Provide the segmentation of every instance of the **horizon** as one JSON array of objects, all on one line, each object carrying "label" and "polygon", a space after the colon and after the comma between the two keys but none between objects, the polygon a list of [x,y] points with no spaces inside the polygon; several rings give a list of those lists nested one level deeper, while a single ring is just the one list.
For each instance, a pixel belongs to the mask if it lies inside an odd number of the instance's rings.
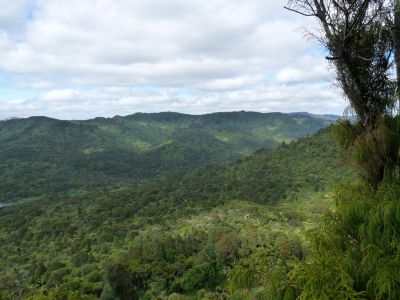
[{"label": "horizon", "polygon": [[170,111],[148,112],[142,112],[140,111],[122,115],[115,115],[107,117],[99,116],[83,119],[67,119],[57,118],[49,116],[43,115],[33,115],[25,117],[12,117],[0,118],[0,122],[19,119],[40,118],[45,118],[62,121],[84,121],[91,120],[99,118],[110,119],[119,117],[123,117],[122,118],[136,115],[145,114],[153,115],[160,114],[166,114],[166,113],[183,115],[190,116],[203,116],[217,114],[240,113],[247,113],[270,114],[275,114],[294,115],[298,114],[298,115],[321,116],[330,116],[339,118],[345,116],[342,114],[332,114],[328,113],[320,114],[316,114],[304,111],[283,112],[277,111],[267,112],[239,110],[235,110],[231,111],[220,111],[205,113],[201,113],[197,114],[193,113],[184,113],[176,111]]},{"label": "horizon", "polygon": [[306,111],[316,114],[342,114],[346,105],[345,100],[331,83],[334,75],[330,72],[324,56],[325,51],[313,41],[307,43],[304,39],[304,27],[314,26],[314,22],[283,9],[287,1],[281,0],[243,2],[238,0],[216,0],[211,3],[195,0],[190,3],[180,0],[173,0],[166,3],[160,0],[113,1],[109,0],[69,1],[14,0],[2,2],[2,11],[0,15],[0,55],[4,58],[0,62],[0,118],[25,117],[32,115],[42,115],[62,119],[83,119],[120,115],[127,111],[136,112],[178,111],[182,113],[201,114],[221,111],[254,110],[262,112],[285,111]]}]

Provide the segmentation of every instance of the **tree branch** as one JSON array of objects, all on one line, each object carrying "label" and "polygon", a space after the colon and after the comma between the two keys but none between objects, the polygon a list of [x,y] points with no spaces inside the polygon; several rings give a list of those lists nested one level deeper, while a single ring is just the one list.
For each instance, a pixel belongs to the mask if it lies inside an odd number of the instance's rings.
[{"label": "tree branch", "polygon": [[310,14],[304,13],[295,9],[289,8],[291,7],[284,6],[284,8],[288,10],[304,16],[310,17],[314,17],[318,15],[315,14]]}]

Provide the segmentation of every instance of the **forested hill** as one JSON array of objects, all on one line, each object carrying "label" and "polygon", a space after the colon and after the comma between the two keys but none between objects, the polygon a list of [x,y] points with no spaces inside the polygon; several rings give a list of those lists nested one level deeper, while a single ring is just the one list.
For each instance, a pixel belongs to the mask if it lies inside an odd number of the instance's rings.
[{"label": "forested hill", "polygon": [[23,119],[14,119],[0,122],[0,201],[11,201],[22,198],[63,191],[83,188],[120,186],[181,171],[192,170],[204,165],[232,161],[250,154],[260,148],[269,148],[315,132],[334,121],[335,116],[320,116],[301,113],[294,114],[241,112],[231,112],[202,115],[190,115],[175,113],[164,113],[152,114],[138,113],[124,117],[100,118],[83,121],[65,121],[42,117],[34,117]]},{"label": "forested hill", "polygon": [[[247,158],[224,166],[206,166],[185,175],[166,176],[142,186],[109,192],[95,191],[81,195],[47,196],[38,201],[28,202],[0,209],[0,298],[11,299],[20,297],[33,300],[68,299],[97,299],[102,295],[102,299],[117,299],[115,293],[134,290],[138,297],[126,296],[118,299],[167,299],[166,295],[176,293],[194,296],[183,299],[199,299],[204,291],[215,293],[210,299],[233,299],[227,286],[231,279],[233,270],[239,267],[241,261],[248,270],[247,260],[259,270],[256,284],[270,276],[270,271],[281,264],[267,265],[263,258],[271,251],[286,251],[289,260],[293,260],[292,251],[303,252],[299,242],[302,238],[303,226],[309,226],[315,213],[319,214],[328,206],[323,200],[332,180],[348,178],[351,174],[340,157],[335,143],[331,137],[329,129],[325,129],[312,136],[303,138],[296,142],[282,144],[277,149],[261,150]],[[304,199],[313,197],[317,200],[310,206]],[[289,205],[281,207],[281,203],[286,200]],[[242,200],[264,204],[257,205]]]},{"label": "forested hill", "polygon": [[[352,178],[352,172],[346,164],[345,160],[346,154],[341,151],[332,137],[330,128],[325,128],[313,135],[302,138],[295,142],[283,143],[276,149],[261,149],[250,156],[232,163],[223,165],[207,166],[175,178],[166,177],[163,181],[166,186],[171,182],[179,182],[177,189],[186,194],[185,199],[194,199],[198,201],[209,198],[211,201],[229,199],[240,199],[265,204],[270,204],[285,200],[294,200],[306,197],[314,193],[327,190],[340,180]],[[156,186],[163,186],[158,182]]]}]

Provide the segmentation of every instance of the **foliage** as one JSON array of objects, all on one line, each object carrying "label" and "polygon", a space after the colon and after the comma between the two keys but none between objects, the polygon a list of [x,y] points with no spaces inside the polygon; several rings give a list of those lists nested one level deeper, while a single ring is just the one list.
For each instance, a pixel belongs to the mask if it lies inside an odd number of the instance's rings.
[{"label": "foliage", "polygon": [[400,195],[400,187],[398,183],[389,181],[381,183],[376,193],[366,182],[361,182],[343,185],[337,189],[335,198],[337,203],[337,210],[326,217],[321,228],[315,230],[312,249],[306,261],[300,264],[292,274],[298,286],[302,288],[300,299],[308,299],[312,298],[327,299],[338,297],[342,299],[398,299],[400,296],[399,291],[400,283],[397,273],[400,266],[398,257],[400,242],[400,206],[398,202]]},{"label": "foliage", "polygon": [[[315,230],[311,239],[312,245],[308,257],[291,271],[291,282],[298,289],[298,299],[400,299],[400,282],[398,276],[399,264],[400,196],[400,131],[400,120],[398,104],[398,89],[400,81],[400,54],[398,29],[400,25],[399,12],[399,1],[357,1],[293,0],[291,9],[304,15],[316,17],[320,21],[323,35],[320,39],[332,56],[340,85],[358,116],[357,122],[353,124],[347,121],[337,124],[333,131],[340,145],[351,152],[351,162],[360,172],[361,180],[338,187],[336,194],[336,209],[327,215],[321,226]],[[395,63],[397,74],[394,75]]]},{"label": "foliage", "polygon": [[132,300],[137,299],[135,296],[134,284],[133,286],[131,275],[128,271],[123,265],[119,264],[114,264],[110,263],[106,265],[105,272],[105,285],[102,293],[100,299],[107,300]]},{"label": "foliage", "polygon": [[332,122],[335,118],[302,114],[281,114],[277,113],[265,114],[249,112],[234,112],[195,116],[173,113],[147,114],[136,114],[124,117],[101,118],[85,121],[63,121],[42,117],[33,117],[25,119],[16,119],[0,122],[0,202],[12,201],[24,198],[51,194],[68,191],[90,190],[94,188],[110,189],[123,186],[141,184],[145,181],[152,180],[161,176],[190,171],[205,165],[222,163],[242,158],[263,147],[274,147],[283,141],[290,141],[314,132]]},{"label": "foliage", "polygon": [[380,122],[376,124],[376,127],[365,130],[359,123],[353,124],[347,121],[344,121],[335,125],[333,130],[335,138],[338,140],[341,146],[351,151],[351,163],[359,172],[363,177],[375,187],[380,183],[384,176],[398,177],[398,173],[400,166],[400,158],[399,154],[400,148],[400,116],[393,117],[387,116],[381,118]]},{"label": "foliage", "polygon": [[[117,293],[121,290],[131,290],[130,296],[146,299],[173,297],[224,299],[245,294],[254,295],[255,299],[262,299],[263,295],[289,295],[294,293],[287,274],[308,251],[303,233],[317,222],[318,217],[331,206],[328,198],[324,197],[331,181],[352,175],[343,165],[328,129],[316,135],[283,145],[273,150],[263,150],[244,160],[221,166],[208,166],[184,175],[172,175],[134,188],[128,187],[111,191],[95,189],[90,192],[43,196],[39,199],[1,208],[0,213],[0,297],[7,299],[36,297],[62,299],[76,296],[94,298],[126,297]],[[245,285],[233,270],[254,269],[254,286]],[[255,202],[231,201],[233,199],[249,200]],[[250,183],[253,192],[246,189]]]},{"label": "foliage", "polygon": [[350,1],[304,0],[289,0],[289,9],[306,16],[314,17],[319,21],[321,29],[319,35],[314,35],[317,39],[326,49],[330,55],[329,60],[333,63],[337,76],[337,82],[350,102],[351,108],[355,111],[362,126],[374,128],[380,117],[385,116],[390,108],[397,84],[392,74],[394,70],[396,56],[394,47],[399,38],[393,32],[395,26],[394,9],[391,1],[358,0]]}]

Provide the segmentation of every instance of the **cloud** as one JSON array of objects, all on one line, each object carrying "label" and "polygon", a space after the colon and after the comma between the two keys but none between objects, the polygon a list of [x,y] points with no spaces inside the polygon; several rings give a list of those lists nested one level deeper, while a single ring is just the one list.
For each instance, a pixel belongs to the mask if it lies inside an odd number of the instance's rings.
[{"label": "cloud", "polygon": [[203,84],[198,86],[199,89],[206,91],[217,91],[234,90],[238,90],[242,89],[256,86],[260,84],[266,80],[266,76],[260,75],[254,75],[252,76],[244,76],[228,78],[209,80]]},{"label": "cloud", "polygon": [[55,90],[51,90],[47,91],[40,96],[40,99],[44,101],[49,101],[53,102],[58,101],[56,102],[65,101],[78,100],[80,95],[80,93],[71,89],[57,89]]},{"label": "cloud", "polygon": [[26,117],[32,115],[43,115],[43,111],[50,116],[63,119],[67,118],[78,119],[100,116],[124,115],[136,112],[181,111],[179,112],[200,114],[209,112],[228,111],[241,109],[253,111],[269,112],[274,111],[289,112],[306,110],[312,113],[341,113],[345,104],[344,100],[338,100],[337,93],[333,88],[327,88],[325,83],[299,83],[294,85],[282,83],[270,83],[263,81],[247,88],[233,89],[220,89],[203,91],[195,89],[187,90],[183,93],[180,89],[171,88],[165,89],[149,89],[118,87],[96,88],[80,90],[62,89],[57,89],[44,92],[34,99],[29,100],[13,99],[3,103],[6,114],[0,111],[0,118],[16,116]]},{"label": "cloud", "polygon": [[13,1],[5,0],[0,0],[0,28],[7,31],[13,33],[17,38],[21,30],[23,30],[25,26],[27,17],[29,19],[31,11],[33,7],[29,0],[11,0]]},{"label": "cloud", "polygon": [[[0,73],[8,78],[6,85],[23,89],[40,89],[39,96],[23,99],[27,104],[24,109],[10,100],[2,105],[0,116],[43,114],[65,118],[90,117],[97,115],[125,114],[137,111],[177,110],[194,113],[220,110],[233,110],[246,109],[287,111],[292,108],[325,112],[338,112],[340,108],[329,105],[316,109],[309,98],[316,99],[316,106],[331,102],[333,93],[328,94],[320,93],[328,87],[321,79],[330,77],[315,44],[305,41],[302,26],[312,26],[308,18],[301,18],[284,10],[282,0],[260,0],[246,1],[236,0],[192,1],[180,0],[103,0],[71,1],[41,0],[31,1],[15,0],[14,4],[5,5],[7,13],[0,13]],[[288,91],[299,92],[292,85],[301,85],[315,94],[311,96],[304,93],[289,95]],[[297,98],[301,105],[293,105],[292,98]],[[339,105],[343,102],[336,93]],[[316,84],[322,89],[311,88]]]},{"label": "cloud", "polygon": [[328,71],[327,67],[322,63],[319,65],[312,65],[308,67],[306,65],[302,68],[288,67],[280,70],[277,74],[276,78],[278,82],[287,83],[313,82],[322,81],[326,82],[333,79],[333,74]]}]

